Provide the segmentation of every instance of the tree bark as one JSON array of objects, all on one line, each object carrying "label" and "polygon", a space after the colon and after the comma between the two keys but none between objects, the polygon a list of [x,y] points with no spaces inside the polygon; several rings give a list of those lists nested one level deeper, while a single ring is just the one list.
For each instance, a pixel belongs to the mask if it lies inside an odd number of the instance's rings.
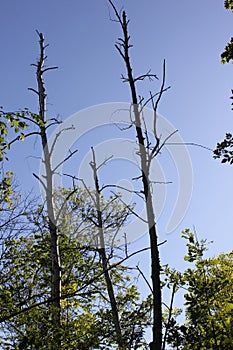
[{"label": "tree bark", "polygon": [[[142,122],[137,95],[136,88],[136,81],[141,79],[135,79],[133,76],[133,72],[130,60],[129,50],[132,45],[129,44],[130,37],[128,33],[128,21],[125,11],[123,11],[121,16],[111,0],[109,1],[115,13],[117,20],[121,26],[123,34],[123,38],[118,39],[118,42],[115,46],[122,58],[126,66],[127,76],[124,80],[129,83],[133,109],[135,119],[133,123],[135,125],[136,135],[139,146],[140,166],[143,189],[143,193],[145,200],[149,235],[150,239],[151,265],[151,273],[153,296],[153,318],[152,341],[150,344],[150,350],[161,350],[162,346],[162,296],[161,292],[160,269],[161,271],[156,226],[153,202],[152,201],[152,193],[150,177],[150,167],[152,156],[150,152],[149,145],[146,143],[142,128]],[[149,74],[144,74],[143,79],[150,76]],[[156,146],[158,146],[158,140],[155,135]]]},{"label": "tree bark", "polygon": [[95,185],[95,202],[97,213],[97,218],[99,235],[99,242],[96,243],[100,245],[98,250],[102,265],[105,280],[107,288],[108,295],[111,307],[112,314],[115,331],[119,350],[125,350],[120,321],[117,303],[115,296],[113,285],[109,270],[108,258],[107,258],[105,242],[104,235],[104,228],[103,217],[100,200],[101,192],[99,185],[95,155],[94,149],[92,148],[93,157],[93,161],[91,163]]},{"label": "tree bark", "polygon": [[43,78],[43,73],[48,70],[54,68],[44,68],[44,63],[46,58],[45,53],[44,37],[42,33],[38,33],[40,40],[39,39],[40,47],[40,58],[36,65],[37,69],[37,79],[38,89],[37,93],[39,98],[39,122],[41,141],[43,149],[44,162],[45,166],[45,180],[46,202],[48,217],[48,224],[50,236],[51,267],[51,285],[52,315],[52,319],[54,330],[54,340],[53,349],[59,349],[61,345],[60,337],[61,331],[61,270],[59,246],[59,237],[54,208],[53,197],[53,172],[51,162],[51,155],[49,150],[46,125],[46,93]]}]

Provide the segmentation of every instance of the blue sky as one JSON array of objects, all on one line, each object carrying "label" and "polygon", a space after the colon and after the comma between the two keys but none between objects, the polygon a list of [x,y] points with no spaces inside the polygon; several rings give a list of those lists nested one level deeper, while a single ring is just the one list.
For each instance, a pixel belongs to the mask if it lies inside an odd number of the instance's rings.
[{"label": "blue sky", "polygon": [[[110,20],[111,11],[106,0],[65,1],[45,0],[37,1],[31,0],[11,1],[1,1],[0,39],[1,43],[1,61],[0,70],[1,88],[0,103],[7,111],[25,107],[37,111],[36,96],[26,89],[36,86],[34,70],[30,65],[38,58],[38,39],[35,30],[43,32],[48,44],[48,65],[60,67],[46,75],[46,82],[48,97],[48,114],[52,116],[60,115],[64,119],[84,108],[104,103],[115,102],[130,102],[128,86],[119,79],[125,71],[122,61],[114,47],[114,42],[121,33],[118,24]],[[233,14],[224,9],[223,0],[169,1],[160,0],[125,1],[115,0],[115,6],[126,9],[130,20],[130,32],[133,45],[132,58],[135,74],[144,74],[149,68],[161,78],[162,62],[165,57],[167,68],[167,85],[171,85],[171,89],[163,96],[158,112],[168,119],[175,127],[186,142],[194,142],[213,148],[224,136],[225,132],[232,131],[232,114],[229,96],[232,88],[232,65],[220,65],[220,55],[227,42],[232,35]],[[233,190],[232,167],[220,163],[212,158],[211,152],[197,147],[189,147],[194,177],[194,184],[191,202],[187,213],[182,222],[172,234],[166,236],[165,227],[175,200],[175,189],[168,190],[167,201],[159,223],[160,241],[167,239],[168,243],[161,248],[162,262],[169,261],[172,265],[182,268],[182,257],[185,251],[183,243],[180,238],[182,229],[195,226],[199,237],[214,241],[209,254],[217,254],[232,248],[233,207],[232,200]],[[38,166],[38,161],[29,156],[36,154],[37,142],[26,143],[11,149],[9,167],[13,168],[24,190],[29,190],[28,186],[38,186],[30,173]],[[162,163],[168,179],[176,181],[174,166],[171,162],[164,159]],[[143,84],[139,86],[139,93],[146,96],[149,90],[158,89],[158,85]],[[137,247],[147,244],[145,237],[139,241]]]}]

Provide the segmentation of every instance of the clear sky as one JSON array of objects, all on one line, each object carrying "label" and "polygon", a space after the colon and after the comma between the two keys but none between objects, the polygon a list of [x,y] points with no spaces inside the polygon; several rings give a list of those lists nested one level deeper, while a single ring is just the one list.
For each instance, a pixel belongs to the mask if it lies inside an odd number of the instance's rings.
[{"label": "clear sky", "polygon": [[[43,32],[48,44],[48,65],[59,66],[58,70],[48,73],[46,77],[46,83],[48,95],[48,112],[52,117],[59,115],[64,119],[84,108],[108,102],[130,102],[129,89],[120,79],[125,70],[122,61],[114,47],[114,42],[121,33],[118,24],[110,20],[111,11],[106,0],[41,0],[1,1],[0,42],[1,42],[0,69],[1,88],[0,103],[6,111],[27,107],[37,112],[36,96],[26,89],[36,86],[34,70],[30,65],[38,58],[38,39],[35,30]],[[225,132],[232,132],[232,112],[229,97],[231,93],[233,70],[232,65],[220,65],[220,55],[233,32],[233,14],[224,9],[223,0],[197,0],[193,1],[181,0],[154,0],[132,1],[115,0],[115,5],[126,10],[130,19],[130,32],[133,45],[132,60],[136,74],[143,74],[150,68],[161,78],[162,62],[165,57],[167,66],[167,85],[171,85],[171,89],[163,96],[158,112],[172,123],[186,142],[194,142],[214,149],[217,142],[223,139]],[[180,268],[185,250],[180,238],[182,229],[195,227],[199,237],[214,241],[209,254],[215,254],[232,249],[233,205],[232,201],[233,195],[232,166],[224,165],[213,159],[211,152],[197,147],[189,147],[194,177],[194,183],[191,203],[184,219],[174,232],[168,235],[164,232],[175,200],[174,187],[168,192],[165,207],[158,224],[160,233],[160,241],[167,239],[168,243],[161,248],[162,260]],[[34,154],[37,144],[26,143],[11,149],[9,166],[14,169],[25,191],[28,185],[36,187],[36,183],[31,174],[38,162],[27,157]],[[177,182],[173,171],[169,172],[170,161],[163,160],[167,180]],[[151,89],[158,90],[158,85],[145,85],[139,86],[139,93],[146,96]],[[137,245],[146,245],[142,238]]]}]

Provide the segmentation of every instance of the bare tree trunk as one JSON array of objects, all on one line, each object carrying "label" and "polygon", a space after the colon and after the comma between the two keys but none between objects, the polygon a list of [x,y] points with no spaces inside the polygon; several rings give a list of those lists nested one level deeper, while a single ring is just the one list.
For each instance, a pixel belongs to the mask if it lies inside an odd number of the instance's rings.
[{"label": "bare tree trunk", "polygon": [[[126,56],[128,78],[130,85],[133,104],[136,128],[136,133],[139,144],[139,152],[141,164],[141,174],[143,186],[143,193],[145,198],[146,206],[147,218],[150,241],[151,259],[151,273],[153,296],[153,340],[150,345],[150,350],[161,350],[162,344],[162,307],[161,309],[162,301],[161,293],[160,270],[160,262],[155,217],[152,199],[152,195],[150,179],[150,165],[148,157],[148,153],[146,148],[142,131],[141,119],[137,101],[136,90],[132,73],[129,56]],[[123,23],[127,23],[123,12]]]},{"label": "bare tree trunk", "polygon": [[113,321],[117,339],[118,346],[119,350],[125,350],[122,334],[120,322],[118,309],[117,302],[115,296],[113,285],[109,270],[108,258],[107,258],[105,242],[104,235],[104,228],[103,219],[100,200],[101,192],[99,184],[98,175],[97,173],[98,169],[96,164],[95,153],[92,147],[93,160],[90,164],[92,168],[93,172],[94,179],[95,185],[95,202],[97,213],[97,218],[99,234],[99,242],[96,244],[100,244],[100,248],[98,250],[100,257],[101,261],[108,294],[110,302],[112,313]]},{"label": "bare tree trunk", "polygon": [[38,124],[40,128],[40,133],[43,150],[45,169],[45,181],[46,201],[48,216],[48,222],[50,237],[51,261],[51,296],[53,308],[52,309],[52,318],[54,329],[54,349],[59,349],[61,345],[60,339],[61,325],[61,270],[60,261],[59,242],[58,229],[56,223],[53,200],[53,172],[51,162],[51,155],[49,149],[47,136],[46,119],[45,113],[46,109],[46,93],[43,78],[43,73],[48,70],[57,68],[58,67],[44,68],[44,63],[46,58],[45,53],[44,37],[42,33],[38,33],[40,40],[40,58],[36,65],[37,69],[37,77],[38,91],[33,90],[38,94],[39,100],[39,119]]},{"label": "bare tree trunk", "polygon": [[[153,296],[153,338],[149,348],[152,350],[161,350],[162,346],[162,301],[160,275],[160,263],[156,225],[153,202],[152,201],[152,191],[150,177],[150,166],[152,158],[156,155],[159,148],[159,140],[157,137],[155,131],[155,146],[151,152],[150,146],[143,131],[146,127],[142,123],[141,108],[138,101],[136,89],[136,81],[146,78],[156,78],[156,76],[148,73],[138,78],[134,78],[129,55],[129,50],[131,46],[129,42],[130,37],[128,33],[128,20],[125,11],[122,12],[122,15],[119,13],[111,0],[109,1],[115,13],[118,22],[120,23],[123,34],[123,38],[118,39],[118,42],[115,46],[125,63],[127,73],[127,77],[122,80],[129,83],[132,101],[132,105],[134,114],[134,124],[139,147],[140,165],[143,188],[143,192],[146,204],[148,228],[150,240],[151,262],[151,273]],[[163,84],[159,96],[156,102],[154,110],[155,114],[154,126],[156,131],[156,109],[163,90]],[[153,97],[151,97],[152,103],[153,101]]]}]

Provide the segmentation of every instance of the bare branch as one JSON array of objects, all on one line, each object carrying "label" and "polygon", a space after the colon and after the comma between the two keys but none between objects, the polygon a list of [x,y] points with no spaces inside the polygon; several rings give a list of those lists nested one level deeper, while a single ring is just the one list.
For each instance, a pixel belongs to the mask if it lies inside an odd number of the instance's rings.
[{"label": "bare branch", "polygon": [[166,241],[168,240],[164,240],[164,241],[160,243],[159,242],[157,246],[160,246],[168,242]]},{"label": "bare branch", "polygon": [[55,137],[51,146],[50,153],[50,157],[52,156],[56,143],[59,137],[63,131],[72,130],[74,130],[74,128],[72,125],[71,127],[65,128],[64,128],[57,133]]},{"label": "bare branch", "polygon": [[98,165],[96,169],[98,170],[103,166],[107,164],[107,162],[113,158],[113,155],[110,156],[103,161],[100,165]]},{"label": "bare branch", "polygon": [[210,148],[206,146],[200,144],[189,142],[186,142],[182,143],[166,143],[166,145],[173,145],[171,146],[175,145],[174,146],[178,145],[185,146],[183,145],[188,146],[194,146],[202,148],[210,151],[212,152],[214,151]]},{"label": "bare branch", "polygon": [[155,103],[154,104],[153,98],[151,99],[153,107],[154,113],[154,128],[153,128],[155,140],[156,140],[156,144],[151,154],[155,153],[157,148],[159,148],[160,139],[157,135],[157,111],[158,105],[161,99],[163,93],[165,82],[165,76],[166,72],[165,67],[165,61],[164,59],[163,66],[163,75],[161,87],[159,92],[158,97]]},{"label": "bare branch", "polygon": [[[131,213],[137,217],[142,221],[148,224],[148,221],[144,219],[139,215],[128,205],[118,196],[118,198]],[[111,192],[116,196],[118,195],[112,191]]]},{"label": "bare branch", "polygon": [[133,176],[132,180],[137,180],[142,179],[142,175],[138,175],[140,176],[134,177]]},{"label": "bare branch", "polygon": [[7,148],[7,146],[10,146],[14,143],[22,138],[22,135],[25,139],[26,138],[33,135],[40,135],[40,132],[30,132],[32,133],[18,135],[18,136],[9,142],[4,148]]},{"label": "bare branch", "polygon": [[58,163],[54,169],[52,170],[52,174],[53,173],[63,164],[73,156],[78,150],[74,150],[73,152],[69,152],[71,153],[64,159],[59,163]]},{"label": "bare branch", "polygon": [[[59,68],[56,66],[52,67],[49,67],[42,70],[42,74],[46,72],[47,71],[57,69]],[[47,44],[47,46],[48,46],[48,45]],[[45,47],[46,47],[46,46],[45,45]]]},{"label": "bare branch", "polygon": [[116,123],[113,124],[121,131],[125,131],[128,130],[133,126],[132,123],[130,124],[126,127],[121,127]]},{"label": "bare branch", "polygon": [[149,181],[153,184],[160,184],[165,185],[174,183],[171,181]]},{"label": "bare branch", "polygon": [[71,178],[74,180],[76,180],[82,182],[83,185],[86,190],[91,198],[95,204],[96,205],[95,199],[90,190],[83,179],[79,178],[76,177],[76,176],[64,173],[63,175]]},{"label": "bare branch", "polygon": [[[141,191],[137,191],[131,190],[119,185],[113,185],[109,184],[107,185],[103,185],[101,189],[101,191],[105,189],[106,188],[115,188],[127,191],[127,192],[136,194],[137,195],[142,199],[144,198],[141,195]],[[114,193],[113,191],[112,193]]]},{"label": "bare branch", "polygon": [[[153,104],[153,101],[154,97],[158,96],[161,92],[160,90],[159,92],[158,92],[154,94],[153,95],[150,91],[150,98],[147,99],[142,106],[142,107],[141,111],[151,100],[152,102],[152,106]],[[163,93],[170,89],[171,88],[169,85],[168,87],[163,89],[162,92]],[[153,105],[153,110],[154,110],[154,106]]]},{"label": "bare branch", "polygon": [[150,144],[149,137],[147,129],[147,127],[143,113],[143,109],[141,112],[142,118],[141,116],[144,127],[144,131],[146,142],[146,147],[149,151]]},{"label": "bare branch", "polygon": [[122,22],[121,17],[112,1],[110,0],[108,0],[111,5],[111,6],[113,9],[116,17],[119,23],[122,25]]},{"label": "bare branch", "polygon": [[54,118],[55,121],[51,123],[48,124],[45,128],[46,130],[52,126],[55,125],[62,124],[62,121],[59,121]]},{"label": "bare branch", "polygon": [[59,209],[56,220],[58,220],[60,216],[60,215],[62,212],[66,203],[73,194],[77,192],[78,189],[76,187],[73,191],[69,192],[69,193],[63,202],[60,209]]},{"label": "bare branch", "polygon": [[116,43],[115,47],[118,51],[120,55],[124,60],[125,58],[125,56],[122,51],[119,45],[117,44]]},{"label": "bare branch", "polygon": [[124,234],[124,242],[125,256],[127,259],[128,255],[128,249],[127,236],[125,232]]},{"label": "bare branch", "polygon": [[157,142],[156,144],[152,150],[149,157],[149,161],[153,160],[151,159],[157,156],[156,155],[161,151],[161,150],[165,145],[168,139],[169,140],[176,132],[177,134],[178,130],[176,130],[171,133],[171,134],[167,136],[161,145],[159,147],[159,145]]},{"label": "bare branch", "polygon": [[150,80],[148,81],[153,81],[153,79],[157,79],[158,81],[158,76],[157,78],[156,74],[150,73],[152,71],[150,70],[145,74],[141,75],[135,78],[134,77],[134,82],[138,81],[139,80],[141,81],[147,78]]},{"label": "bare branch", "polygon": [[39,97],[39,92],[33,88],[28,88],[28,90],[33,92],[37,94]]},{"label": "bare branch", "polygon": [[[165,82],[166,68],[165,61],[164,59],[163,66],[163,75],[162,82],[158,97],[155,103],[154,109],[155,115],[157,112],[158,105],[161,99],[163,93]],[[154,125],[154,133],[156,137],[156,123]],[[156,122],[156,120],[154,121]]]},{"label": "bare branch", "polygon": [[153,295],[153,290],[150,284],[142,270],[140,269],[138,265],[136,267],[139,272],[145,281],[151,292]]},{"label": "bare branch", "polygon": [[42,185],[45,191],[47,190],[47,188],[45,184],[37,174],[33,173],[33,175]]}]

